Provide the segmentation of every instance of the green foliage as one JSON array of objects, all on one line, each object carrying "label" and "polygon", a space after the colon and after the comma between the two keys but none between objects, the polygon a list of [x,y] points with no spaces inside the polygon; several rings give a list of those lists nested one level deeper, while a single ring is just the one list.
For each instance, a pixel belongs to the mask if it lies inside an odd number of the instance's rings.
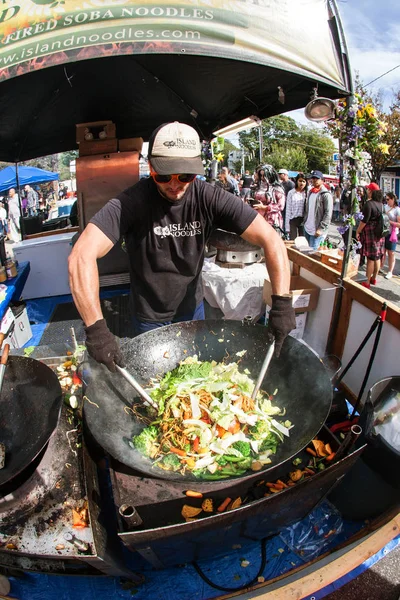
[{"label": "green foliage", "polygon": [[[319,129],[314,125],[306,126],[300,126],[290,117],[282,115],[263,120],[263,161],[273,165],[276,169],[285,168],[292,170],[308,172],[314,169],[318,169],[327,172],[335,147],[333,141],[326,131]],[[259,128],[254,128],[246,132],[239,133],[240,145],[245,149],[245,169],[255,170],[260,163],[259,150]]]},{"label": "green foliage", "polygon": [[285,168],[288,170],[292,170],[304,172],[308,170],[307,166],[308,166],[307,156],[305,151],[302,147],[297,146],[293,143],[290,145],[282,143],[277,143],[272,145],[271,152],[265,155],[265,162],[272,165],[276,169]]},{"label": "green foliage", "polygon": [[303,126],[300,127],[300,137],[299,141],[304,144],[304,150],[307,156],[308,165],[307,166],[307,171],[309,172],[316,169],[325,173],[329,172],[329,165],[332,159],[332,155],[336,150],[335,144],[330,136],[323,130],[319,129],[314,126]]}]

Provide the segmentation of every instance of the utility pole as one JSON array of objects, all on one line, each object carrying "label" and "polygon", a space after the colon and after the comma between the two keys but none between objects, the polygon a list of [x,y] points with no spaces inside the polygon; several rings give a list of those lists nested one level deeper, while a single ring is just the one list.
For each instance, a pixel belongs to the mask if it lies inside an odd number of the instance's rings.
[{"label": "utility pole", "polygon": [[261,122],[258,129],[259,129],[259,155],[260,165],[263,161],[263,137],[262,120]]}]

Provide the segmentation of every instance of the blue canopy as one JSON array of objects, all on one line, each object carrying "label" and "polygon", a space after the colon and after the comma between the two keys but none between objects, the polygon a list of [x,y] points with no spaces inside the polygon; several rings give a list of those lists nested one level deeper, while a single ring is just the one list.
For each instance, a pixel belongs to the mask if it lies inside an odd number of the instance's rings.
[{"label": "blue canopy", "polygon": [[[59,179],[59,174],[33,167],[22,166],[18,166],[18,175],[20,188],[27,184],[32,185],[30,184],[40,183],[57,180]],[[17,187],[16,172],[16,166],[8,166],[0,172],[0,193],[16,187]]]}]

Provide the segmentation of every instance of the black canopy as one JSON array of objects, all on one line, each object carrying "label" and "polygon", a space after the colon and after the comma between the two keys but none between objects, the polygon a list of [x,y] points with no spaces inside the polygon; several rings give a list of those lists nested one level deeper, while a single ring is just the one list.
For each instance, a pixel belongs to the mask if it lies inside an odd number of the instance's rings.
[{"label": "black canopy", "polygon": [[[146,140],[153,129],[163,122],[178,120],[194,125],[203,139],[211,139],[212,132],[252,115],[263,118],[306,106],[316,85],[320,96],[338,98],[349,93],[349,72],[337,15],[332,10],[333,1],[318,0],[271,0],[267,6],[228,0],[198,1],[195,9],[188,1],[183,8],[172,8],[163,0],[155,7],[146,3],[139,5],[131,0],[101,2],[102,9],[80,9],[78,0],[71,0],[64,9],[54,3],[47,7],[42,21],[29,14],[32,24],[28,27],[20,12],[0,25],[0,160],[13,162],[76,148],[75,124],[109,119],[116,123],[117,138],[142,137]],[[139,39],[137,23],[144,20],[142,35],[153,35],[160,40],[149,43]],[[34,6],[48,4],[45,0],[25,0]],[[166,32],[172,38],[167,42],[161,41]]]}]

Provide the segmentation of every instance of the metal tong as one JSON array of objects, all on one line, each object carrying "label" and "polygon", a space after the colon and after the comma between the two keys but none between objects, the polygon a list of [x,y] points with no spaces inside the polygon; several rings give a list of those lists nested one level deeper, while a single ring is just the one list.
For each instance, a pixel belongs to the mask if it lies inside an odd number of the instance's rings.
[{"label": "metal tong", "polygon": [[[1,392],[8,356],[10,347],[9,344],[5,344],[2,355],[0,361],[0,392]],[[0,469],[4,468],[5,460],[6,448],[4,444],[0,440]],[[5,337],[3,333],[0,333],[0,348],[2,344]]]},{"label": "metal tong", "polygon": [[[10,346],[7,342],[4,346],[2,354],[0,361],[0,392],[1,392],[4,376],[7,362],[10,348]],[[2,344],[4,339],[4,334],[0,332],[0,348]]]},{"label": "metal tong", "polygon": [[275,340],[273,340],[268,350],[263,363],[257,380],[251,396],[254,401],[256,397],[265,376],[270,363],[274,354],[275,348]]},{"label": "metal tong", "polygon": [[125,379],[136,391],[151,407],[158,411],[158,406],[157,404],[142,387],[130,373],[126,369],[119,366],[115,365],[117,370]]}]

